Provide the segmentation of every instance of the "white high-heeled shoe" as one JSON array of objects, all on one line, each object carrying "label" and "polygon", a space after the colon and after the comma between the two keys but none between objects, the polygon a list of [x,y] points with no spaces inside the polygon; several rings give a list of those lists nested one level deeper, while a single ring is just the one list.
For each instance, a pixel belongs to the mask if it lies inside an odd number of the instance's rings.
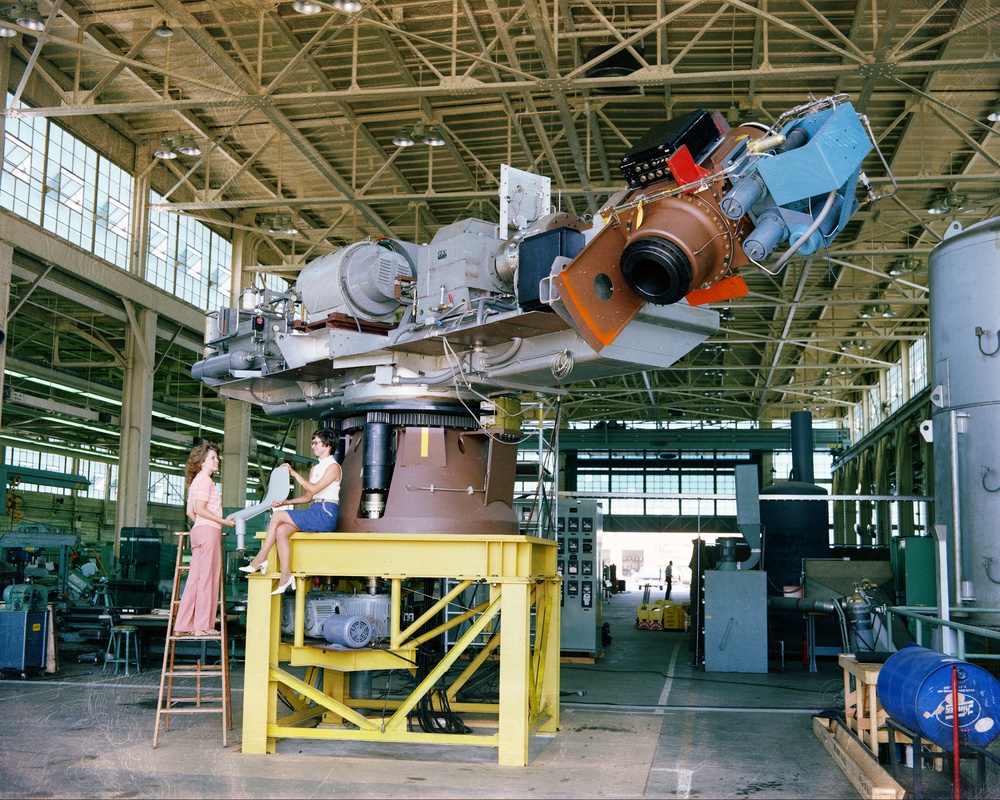
[{"label": "white high-heeled shoe", "polygon": [[251,564],[239,567],[239,571],[247,574],[251,574],[258,571],[262,574],[266,572],[268,561],[265,559],[260,565],[259,567],[255,567]]},{"label": "white high-heeled shoe", "polygon": [[290,587],[294,590],[296,585],[296,579],[293,574],[286,583],[279,585],[278,588],[271,592],[272,595],[280,595],[284,594],[286,590]]}]

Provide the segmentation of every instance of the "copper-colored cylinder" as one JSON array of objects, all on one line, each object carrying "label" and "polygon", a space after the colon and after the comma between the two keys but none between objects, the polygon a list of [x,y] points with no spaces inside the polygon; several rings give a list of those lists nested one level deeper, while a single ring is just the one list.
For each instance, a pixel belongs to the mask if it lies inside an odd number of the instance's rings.
[{"label": "copper-colored cylinder", "polygon": [[366,517],[364,487],[358,478],[363,472],[364,431],[353,432],[343,465],[344,479],[342,486],[337,530],[350,532],[444,534],[518,534],[519,526],[512,504],[516,466],[517,444],[499,442],[478,431],[465,431],[444,427],[399,426],[396,431],[395,459],[381,517]]},{"label": "copper-colored cylinder", "polygon": [[633,224],[628,226],[620,261],[623,276],[631,289],[644,301],[665,305],[677,302],[693,289],[706,288],[723,276],[732,262],[734,239],[729,220],[723,216],[712,198],[705,193],[664,197],[643,206],[641,221],[636,210]]}]

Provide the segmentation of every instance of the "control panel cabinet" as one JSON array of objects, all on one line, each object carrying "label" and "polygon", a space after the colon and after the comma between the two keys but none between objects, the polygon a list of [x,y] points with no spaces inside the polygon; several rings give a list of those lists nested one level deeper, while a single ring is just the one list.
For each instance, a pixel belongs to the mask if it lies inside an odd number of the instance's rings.
[{"label": "control panel cabinet", "polygon": [[562,651],[597,656],[601,650],[602,607],[603,597],[603,573],[601,557],[602,511],[598,500],[578,500],[559,505],[557,521],[558,560],[557,569],[562,577],[562,601],[560,646]]}]

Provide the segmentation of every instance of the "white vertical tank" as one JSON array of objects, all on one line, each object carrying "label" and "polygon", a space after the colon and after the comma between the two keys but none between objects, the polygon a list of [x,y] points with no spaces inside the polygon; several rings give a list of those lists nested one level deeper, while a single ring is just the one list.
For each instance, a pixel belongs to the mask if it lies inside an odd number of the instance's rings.
[{"label": "white vertical tank", "polygon": [[[1000,217],[965,228],[955,222],[929,257],[930,302],[930,352],[933,448],[935,465],[935,523],[947,529],[949,590],[952,604],[1000,609],[1000,507]],[[987,625],[991,620],[980,617],[970,622]]]}]

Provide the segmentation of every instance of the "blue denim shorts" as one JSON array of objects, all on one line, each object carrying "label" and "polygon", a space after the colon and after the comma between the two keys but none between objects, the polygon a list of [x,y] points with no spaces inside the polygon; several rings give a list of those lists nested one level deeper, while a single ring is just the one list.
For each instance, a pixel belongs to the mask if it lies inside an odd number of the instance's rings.
[{"label": "blue denim shorts", "polygon": [[339,507],[337,503],[320,501],[315,501],[308,509],[300,510],[288,510],[288,514],[292,521],[301,531],[310,532],[333,532],[336,528]]}]

